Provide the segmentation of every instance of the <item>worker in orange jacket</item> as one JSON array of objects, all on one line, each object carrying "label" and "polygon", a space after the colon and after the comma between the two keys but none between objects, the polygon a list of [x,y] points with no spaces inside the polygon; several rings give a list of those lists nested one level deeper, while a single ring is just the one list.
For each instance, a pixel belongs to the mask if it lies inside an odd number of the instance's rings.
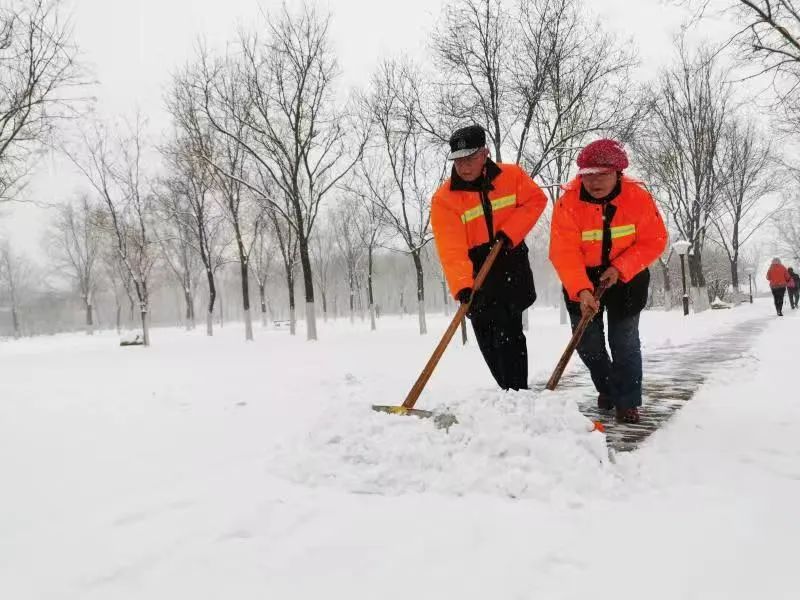
[{"label": "worker in orange jacket", "polygon": [[781,262],[779,258],[774,258],[768,271],[766,277],[769,282],[774,299],[775,308],[778,316],[783,316],[782,311],[786,290],[789,283],[792,279],[787,269]]},{"label": "worker in orange jacket", "polygon": [[447,159],[454,160],[451,175],[433,195],[431,211],[431,222],[435,241],[442,266],[452,295],[462,303],[467,303],[473,295],[474,278],[487,257],[493,242],[502,240],[503,248],[481,289],[475,294],[468,314],[480,349],[493,376],[502,389],[527,389],[527,349],[522,323],[522,312],[535,302],[536,294],[525,239],[543,212],[547,201],[542,191],[518,165],[493,162],[489,157],[485,133],[482,127],[474,125],[454,131],[450,139],[450,153]]},{"label": "worker in orange jacket", "polygon": [[[587,145],[577,157],[578,177],[563,187],[563,194],[555,205],[551,226],[550,258],[563,284],[565,299],[574,330],[583,315],[597,315],[587,328],[577,349],[580,357],[589,370],[598,394],[598,407],[603,410],[615,408],[618,421],[639,423],[642,392],[642,359],[638,326],[640,312],[646,306],[650,276],[648,268],[665,251],[668,233],[654,200],[642,185],[622,173],[628,166],[628,158],[620,144],[613,140],[603,139]],[[601,282],[609,286],[599,303],[594,299],[594,292]],[[608,312],[608,336],[611,358],[606,351],[603,310]]]}]

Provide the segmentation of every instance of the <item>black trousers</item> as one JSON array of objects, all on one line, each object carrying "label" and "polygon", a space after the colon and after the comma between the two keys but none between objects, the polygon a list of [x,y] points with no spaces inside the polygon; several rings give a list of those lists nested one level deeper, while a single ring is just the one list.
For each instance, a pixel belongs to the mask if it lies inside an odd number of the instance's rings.
[{"label": "black trousers", "polygon": [[788,288],[788,292],[791,308],[796,309],[798,306],[798,300],[800,300],[800,289],[796,288]]},{"label": "black trousers", "polygon": [[505,390],[528,389],[528,367],[527,346],[522,324],[522,312],[511,309],[507,306],[497,304],[471,316],[472,325],[478,345],[491,372],[500,387]]},{"label": "black trousers", "polygon": [[784,302],[786,287],[778,287],[772,288],[772,292],[774,299],[775,307],[778,314],[781,314]]}]

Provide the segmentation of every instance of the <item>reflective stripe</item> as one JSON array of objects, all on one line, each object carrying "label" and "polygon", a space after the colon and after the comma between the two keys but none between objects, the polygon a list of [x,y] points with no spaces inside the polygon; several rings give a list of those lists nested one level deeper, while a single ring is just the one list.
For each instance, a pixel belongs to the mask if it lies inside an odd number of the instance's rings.
[{"label": "reflective stripe", "polygon": [[484,213],[482,205],[479,205],[475,207],[464,212],[461,219],[464,224],[477,218],[481,217]]},{"label": "reflective stripe", "polygon": [[612,239],[634,235],[636,232],[636,226],[632,224],[631,225],[627,225],[615,227],[611,227],[611,235]]},{"label": "reflective stripe", "polygon": [[[636,226],[632,224],[628,225],[613,227],[611,229],[611,238],[616,239],[636,234]],[[603,237],[603,233],[602,229],[597,229],[595,230],[587,230],[582,232],[582,241],[587,242],[594,242],[592,241],[602,242]]]},{"label": "reflective stripe", "polygon": [[[492,210],[493,212],[516,205],[516,194],[512,194],[491,200]],[[465,224],[484,215],[483,206],[480,204],[464,212],[461,217],[462,223]]]},{"label": "reflective stripe", "polygon": [[495,199],[491,201],[493,212],[505,208],[516,205],[516,194],[510,195]]}]

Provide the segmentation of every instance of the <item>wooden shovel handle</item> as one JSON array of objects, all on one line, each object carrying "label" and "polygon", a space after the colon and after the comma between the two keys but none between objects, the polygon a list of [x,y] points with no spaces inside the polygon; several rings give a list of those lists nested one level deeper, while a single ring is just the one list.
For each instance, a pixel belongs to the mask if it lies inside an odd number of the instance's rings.
[{"label": "wooden shovel handle", "polygon": [[[547,390],[554,390],[558,384],[568,363],[573,353],[577,347],[586,329],[591,321],[596,315],[583,315],[574,331],[571,339],[546,385]],[[603,283],[594,291],[594,299],[598,302],[608,288],[607,284]]]},{"label": "wooden shovel handle", "polygon": [[401,406],[407,409],[413,408],[444,352],[470,307],[477,291],[481,288],[492,266],[503,247],[504,241],[496,241],[492,247],[490,252],[478,273],[473,284],[473,292],[468,303],[461,304],[443,336],[423,370]]}]

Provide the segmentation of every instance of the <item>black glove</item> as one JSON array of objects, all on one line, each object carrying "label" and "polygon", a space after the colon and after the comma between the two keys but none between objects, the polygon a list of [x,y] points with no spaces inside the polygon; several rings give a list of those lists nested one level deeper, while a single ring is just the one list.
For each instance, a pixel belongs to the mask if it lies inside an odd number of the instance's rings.
[{"label": "black glove", "polygon": [[503,249],[510,249],[513,247],[513,243],[511,239],[502,231],[498,231],[494,238],[494,242],[498,242],[498,241],[503,243]]},{"label": "black glove", "polygon": [[464,288],[459,291],[456,296],[461,304],[467,304],[470,300],[473,292],[472,288]]}]

